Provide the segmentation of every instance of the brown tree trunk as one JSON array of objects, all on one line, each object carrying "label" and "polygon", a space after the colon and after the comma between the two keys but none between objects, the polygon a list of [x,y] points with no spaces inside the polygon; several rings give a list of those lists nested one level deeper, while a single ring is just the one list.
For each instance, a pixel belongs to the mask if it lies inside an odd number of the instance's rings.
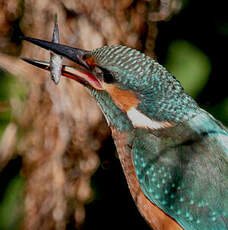
[{"label": "brown tree trunk", "polygon": [[[156,23],[148,21],[148,15],[158,1],[134,0],[61,0],[55,1],[45,0],[39,1],[27,0],[22,3],[18,0],[1,0],[0,35],[1,44],[0,65],[4,69],[18,77],[18,80],[27,88],[27,97],[22,99],[11,99],[11,105],[13,113],[13,119],[4,133],[0,147],[1,154],[0,163],[2,168],[14,154],[21,154],[23,161],[22,171],[26,179],[25,206],[25,218],[22,226],[23,230],[34,230],[65,229],[70,217],[74,217],[76,226],[80,226],[83,222],[86,214],[84,208],[84,204],[90,201],[93,193],[90,186],[90,178],[99,165],[98,153],[104,139],[110,135],[110,131],[100,111],[95,102],[85,89],[75,82],[62,78],[58,86],[54,85],[48,73],[31,66],[11,55],[18,55],[43,60],[49,60],[49,52],[23,41],[21,52],[19,46],[8,39],[14,33],[13,23],[17,23],[24,35],[47,40],[51,40],[54,23],[54,14],[58,14],[60,34],[60,43],[89,50],[105,45],[122,44],[141,50],[149,55],[154,56],[153,52],[157,32]],[[22,135],[17,145],[17,135],[18,131]]]}]

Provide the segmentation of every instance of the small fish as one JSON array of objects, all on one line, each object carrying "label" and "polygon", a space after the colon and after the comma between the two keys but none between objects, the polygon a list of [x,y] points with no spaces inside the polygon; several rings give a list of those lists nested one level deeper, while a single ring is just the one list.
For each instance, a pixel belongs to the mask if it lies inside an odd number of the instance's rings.
[{"label": "small fish", "polygon": [[[62,59],[63,59],[61,55],[58,55],[52,52],[50,52],[50,69],[51,79],[56,83],[54,84],[58,84],[60,80],[62,67]],[[57,14],[55,17],[55,24],[53,34],[52,42],[57,43],[59,43],[59,32],[58,23]]]}]

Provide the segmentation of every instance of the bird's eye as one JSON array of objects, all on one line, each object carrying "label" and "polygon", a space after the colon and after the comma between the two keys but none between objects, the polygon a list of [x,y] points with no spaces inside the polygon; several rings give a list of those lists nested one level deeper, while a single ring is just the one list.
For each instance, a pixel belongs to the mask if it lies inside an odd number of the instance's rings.
[{"label": "bird's eye", "polygon": [[102,72],[104,82],[109,83],[114,83],[115,81],[113,74],[108,70],[104,68],[100,67],[99,68]]}]

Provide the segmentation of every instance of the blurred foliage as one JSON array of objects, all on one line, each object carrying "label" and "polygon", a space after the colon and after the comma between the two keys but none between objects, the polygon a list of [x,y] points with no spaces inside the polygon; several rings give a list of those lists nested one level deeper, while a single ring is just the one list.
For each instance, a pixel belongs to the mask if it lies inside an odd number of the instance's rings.
[{"label": "blurred foliage", "polygon": [[19,100],[23,100],[27,93],[26,87],[13,76],[7,73],[2,72],[2,74],[0,71],[0,139],[8,123],[10,122],[11,118],[11,113],[10,100]]},{"label": "blurred foliage", "polygon": [[16,230],[20,228],[20,223],[23,217],[23,195],[24,181],[22,176],[18,175],[17,174],[10,182],[6,189],[3,199],[0,203],[0,229],[2,230],[11,229]]},{"label": "blurred foliage", "polygon": [[211,69],[211,67],[209,59],[200,49],[189,42],[182,40],[178,40],[170,43],[167,54],[167,58],[166,65],[167,69],[180,81],[186,92],[195,98],[201,91],[207,82]]},{"label": "blurred foliage", "polygon": [[[0,178],[1,180],[0,185],[1,189],[0,194],[1,194],[0,207],[0,230],[15,230],[20,228],[20,223],[23,216],[23,194],[24,182],[23,177],[18,174],[18,171],[15,163],[13,163],[13,169],[11,168],[0,169]],[[23,99],[26,95],[26,88],[13,76],[7,73],[0,72],[0,142],[5,129],[11,120],[11,110],[10,101],[12,100]]]},{"label": "blurred foliage", "polygon": [[[167,69],[180,81],[183,87],[188,94],[195,98],[200,94],[206,85],[211,73],[211,63],[209,57],[202,51],[200,49],[189,42],[184,40],[176,40],[171,42],[169,46],[167,51],[166,64]],[[223,122],[224,124],[228,126],[228,119],[227,121],[228,113],[228,98],[226,98],[215,105],[211,106],[202,105],[203,107],[219,120]]]},{"label": "blurred foliage", "polygon": [[9,122],[10,120],[11,115],[11,111],[9,106],[7,106],[9,102],[10,96],[10,89],[13,83],[13,78],[6,74],[2,73],[0,76],[0,138],[5,128]]}]

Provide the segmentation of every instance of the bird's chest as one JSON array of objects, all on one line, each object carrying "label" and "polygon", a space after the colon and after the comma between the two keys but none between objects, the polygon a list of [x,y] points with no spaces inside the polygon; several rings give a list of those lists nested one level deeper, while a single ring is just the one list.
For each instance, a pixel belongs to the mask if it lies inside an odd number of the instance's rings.
[{"label": "bird's chest", "polygon": [[131,156],[131,147],[128,146],[127,139],[127,132],[118,132],[115,128],[111,128],[112,130],[112,135],[114,139],[118,154],[125,176],[132,196],[140,212],[145,219],[151,227],[155,230],[174,230],[178,229],[178,230],[182,229],[174,220],[167,215],[155,205],[149,201],[142,191],[139,184],[136,174],[133,162]]}]

